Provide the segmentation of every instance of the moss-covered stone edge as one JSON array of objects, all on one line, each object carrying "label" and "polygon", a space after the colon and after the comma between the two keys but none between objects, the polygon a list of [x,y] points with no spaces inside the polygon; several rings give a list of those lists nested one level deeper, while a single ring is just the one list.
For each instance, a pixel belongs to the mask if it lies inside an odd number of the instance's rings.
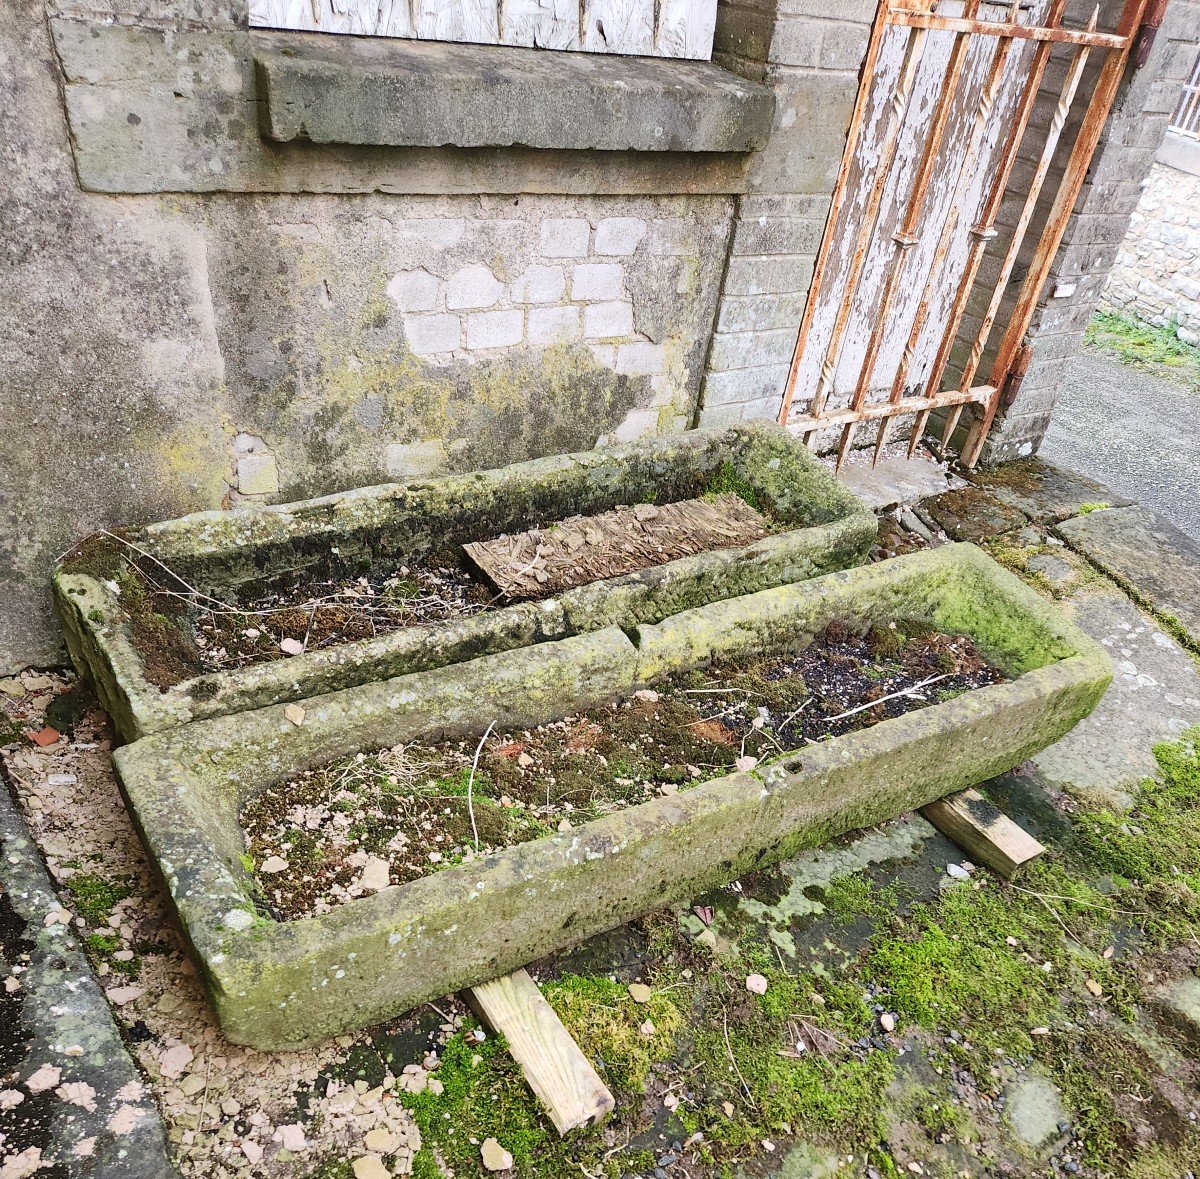
[{"label": "moss-covered stone edge", "polygon": [[[175,904],[202,964],[227,1035],[259,1047],[283,1048],[377,1021],[428,998],[505,972],[541,955],[855,828],[870,825],[1011,768],[1060,736],[1092,709],[1112,677],[1108,656],[1031,589],[968,544],[933,550],[696,610],[634,633],[637,645],[615,628],[317,698],[298,727],[276,707],[184,727],[119,750],[115,759],[131,811],[165,875]],[[734,774],[652,802],[344,906],[325,916],[279,925],[258,915],[236,816],[243,799],[284,773],[344,753],[434,733],[479,731],[498,714],[515,724],[533,723],[657,682],[667,669],[690,666],[756,642],[760,648],[839,616],[877,621],[915,616],[970,635],[1018,677],[784,757],[752,773]]]},{"label": "moss-covered stone edge", "polygon": [[[877,533],[874,516],[781,427],[765,423],[731,429],[699,430],[596,451],[534,460],[493,471],[356,490],[305,502],[236,512],[206,512],[81,544],[61,562],[53,577],[54,596],[72,660],[96,688],[124,740],[131,740],[175,725],[308,697],[601,628],[650,622],[698,605],[851,566],[864,560]],[[730,467],[736,482],[788,527],[742,549],[703,553],[637,573],[586,585],[547,601],[520,604],[437,627],[412,628],[233,671],[195,675],[163,689],[149,679],[138,639],[140,624],[104,564],[119,564],[120,546],[134,544],[205,592],[219,592],[241,578],[260,578],[321,551],[341,551],[345,561],[368,560],[379,535],[464,528],[464,519],[495,517],[506,496],[550,516],[604,508],[625,499],[651,498],[697,477],[728,479]],[[500,513],[497,526],[521,523]]]}]

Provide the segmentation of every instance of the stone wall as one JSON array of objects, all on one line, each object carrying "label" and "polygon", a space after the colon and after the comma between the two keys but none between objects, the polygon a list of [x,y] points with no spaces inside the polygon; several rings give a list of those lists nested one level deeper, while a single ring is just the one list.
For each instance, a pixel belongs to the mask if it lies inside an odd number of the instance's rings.
[{"label": "stone wall", "polygon": [[[63,101],[63,29],[87,43],[118,30],[147,35],[179,67],[165,91],[117,120],[134,133],[160,118],[161,154],[196,170],[181,183],[217,185],[228,163],[212,146],[246,139],[246,111],[220,94],[233,88],[221,38],[243,35],[244,5],[236,0],[67,0],[48,15],[42,0],[13,0],[0,27],[0,104],[7,146],[0,156],[4,296],[0,307],[0,671],[62,659],[47,590],[50,565],[75,540],[91,531],[244,502],[276,502],[399,478],[486,466],[687,427],[693,421],[732,221],[733,195],[660,184],[667,195],[573,195],[543,169],[522,191],[421,195],[319,191],[344,181],[382,188],[398,177],[357,171],[334,153],[327,164],[302,156],[301,192],[85,192],[76,172]],[[121,99],[101,86],[100,63],[71,69],[72,103],[85,115]],[[185,106],[193,92],[207,95],[206,123],[175,135],[162,101]],[[421,171],[429,185],[465,171],[477,188],[499,187],[444,153]],[[196,38],[212,31],[212,52],[183,61]],[[161,82],[161,66],[146,58],[144,77]]]},{"label": "stone wall", "polygon": [[1154,164],[1141,199],[1130,220],[1129,229],[1108,280],[1101,303],[1106,308],[1157,326],[1175,326],[1181,340],[1200,345],[1200,176],[1163,163]]}]

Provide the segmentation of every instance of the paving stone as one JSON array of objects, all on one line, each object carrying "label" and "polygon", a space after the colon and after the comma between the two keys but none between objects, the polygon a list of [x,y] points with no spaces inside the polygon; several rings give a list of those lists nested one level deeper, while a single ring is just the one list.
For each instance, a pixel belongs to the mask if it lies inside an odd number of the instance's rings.
[{"label": "paving stone", "polygon": [[1038,1074],[1032,1074],[1009,1085],[1004,1092],[1006,1102],[1005,1119],[1013,1135],[1021,1145],[1037,1154],[1048,1154],[1066,1136],[1059,1129],[1059,1123],[1070,1121],[1060,1093],[1050,1080]]},{"label": "paving stone", "polygon": [[1186,635],[1190,645],[1200,651],[1200,544],[1152,511],[1138,505],[1093,512],[1060,523],[1055,530],[1062,538],[1154,611],[1173,620]]},{"label": "paving stone", "polygon": [[839,474],[839,480],[850,490],[864,500],[872,510],[879,511],[902,505],[910,505],[931,496],[936,496],[948,490],[949,484],[945,469],[933,460],[918,456],[910,460],[897,456],[885,456],[876,464],[848,462]]},{"label": "paving stone", "polygon": [[1190,655],[1122,594],[1108,587],[1097,590],[1084,587],[1059,602],[1081,628],[1105,647],[1114,663],[1114,681],[1095,710],[1060,741],[1037,754],[1031,761],[1049,785],[1091,802],[1125,809],[1132,803],[1132,792],[1144,778],[1156,775],[1158,769],[1151,747],[1159,741],[1176,739],[1185,729],[1200,723],[1200,675]]},{"label": "paving stone", "polygon": [[1028,520],[1019,510],[976,487],[966,487],[949,491],[925,500],[921,504],[922,511],[955,540],[977,542],[1005,532],[1023,527]]},{"label": "paving stone", "polygon": [[1026,563],[1027,572],[1039,574],[1047,583],[1056,588],[1066,587],[1079,580],[1079,572],[1067,561],[1053,553],[1036,553]]},{"label": "paving stone", "polygon": [[1185,1042],[1192,1051],[1200,1050],[1200,978],[1190,974],[1156,987],[1147,997],[1147,1006],[1160,1022],[1174,1035]]},{"label": "paving stone", "polygon": [[1078,515],[1085,506],[1102,503],[1111,506],[1124,506],[1132,502],[1103,485],[1076,473],[1053,465],[1036,458],[1029,458],[963,474],[967,480],[1040,523],[1056,523],[1069,517]]}]

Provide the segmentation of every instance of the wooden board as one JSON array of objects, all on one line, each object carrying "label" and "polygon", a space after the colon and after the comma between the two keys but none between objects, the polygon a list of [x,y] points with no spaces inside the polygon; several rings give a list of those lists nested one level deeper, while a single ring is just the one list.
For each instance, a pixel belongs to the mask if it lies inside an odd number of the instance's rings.
[{"label": "wooden board", "polygon": [[550,526],[464,545],[466,557],[495,590],[510,601],[547,597],[579,585],[632,572],[705,551],[743,546],[768,535],[769,529],[763,517],[736,494],[725,493],[710,499],[692,499],[664,505],[639,504],[588,517],[573,517]]},{"label": "wooden board", "polygon": [[546,49],[707,60],[711,59],[717,0],[619,0],[455,0],[249,0],[249,24],[255,27],[533,47]]},{"label": "wooden board", "polygon": [[937,801],[922,808],[921,813],[936,828],[966,851],[973,859],[989,867],[1007,879],[1011,879],[1022,867],[1040,856],[1044,850],[1042,845],[972,788]]},{"label": "wooden board", "polygon": [[513,1058],[520,1064],[530,1087],[545,1107],[560,1136],[588,1124],[600,1124],[614,1108],[615,1100],[528,973],[522,968],[509,975],[466,990],[463,997],[490,1030],[503,1034]]}]

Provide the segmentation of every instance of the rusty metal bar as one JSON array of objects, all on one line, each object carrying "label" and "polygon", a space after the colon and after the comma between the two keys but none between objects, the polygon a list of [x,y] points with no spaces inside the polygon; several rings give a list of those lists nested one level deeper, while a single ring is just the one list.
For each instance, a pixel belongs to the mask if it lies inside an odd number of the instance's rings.
[{"label": "rusty metal bar", "polygon": [[[1108,51],[1090,102],[1069,157],[1035,255],[1024,277],[1009,324],[992,366],[990,384],[997,390],[990,398],[984,412],[974,424],[962,452],[962,460],[968,467],[976,464],[996,413],[1007,374],[1025,335],[1101,136],[1129,57],[1126,51]],[[1118,30],[1132,42],[1148,0],[1127,0]],[[1088,53],[1087,48],[1080,51],[1080,57]]]},{"label": "rusty metal bar", "polygon": [[[971,131],[960,162],[953,191],[935,253],[923,285],[921,297],[890,389],[889,400],[893,405],[901,399],[918,342],[928,318],[932,284],[941,272],[958,226],[961,202],[964,195],[964,182],[970,179],[972,166],[976,161],[1002,83],[1010,52],[1016,43],[1014,39],[1003,39],[997,43],[976,111]],[[872,464],[877,464],[888,440],[895,416],[887,416],[882,419],[874,448]],[[1010,19],[1017,21],[1021,0],[1013,0]]]},{"label": "rusty metal bar", "polygon": [[860,221],[837,315],[822,361],[816,389],[811,404],[811,416],[816,418],[821,416],[829,392],[833,384],[846,330],[869,246],[874,234],[883,193],[890,175],[912,88],[922,56],[927,31],[918,29],[908,35],[904,57],[891,104],[887,128],[876,169],[876,176]]},{"label": "rusty metal bar", "polygon": [[[970,231],[973,239],[968,261],[955,292],[947,322],[926,385],[927,396],[938,389],[962,320],[988,241],[996,236],[995,224],[1025,130],[1035,107],[1041,83],[1053,46],[1051,42],[1043,41],[1037,45],[1007,137],[1000,154],[1000,162],[977,223]],[[926,428],[929,412],[922,412],[915,420],[910,434],[908,454],[912,456]],[[1067,0],[1055,0],[1045,22],[1051,27],[1061,20]],[[952,414],[955,426],[961,414],[960,410]]]},{"label": "rusty metal bar", "polygon": [[[1018,257],[1076,93],[1092,50],[1088,45],[1078,48],[1067,71],[1035,171],[1002,262],[1000,272],[960,379],[959,388],[964,390],[969,387],[976,373]],[[961,414],[957,411],[948,416],[943,435],[943,446],[948,445]],[[1089,28],[1098,20],[1099,10],[1098,6],[1093,10]],[[943,341],[947,356],[952,341]]]},{"label": "rusty metal bar", "polygon": [[852,422],[860,422],[883,418],[893,415],[904,415],[971,403],[986,403],[995,391],[989,386],[979,386],[969,390],[948,390],[931,397],[918,397],[904,398],[897,402],[883,402],[865,405],[857,411],[849,409],[833,411],[818,417],[804,417],[792,422],[789,428],[796,432],[812,433]]},{"label": "rusty metal bar", "polygon": [[1092,26],[1082,30],[1044,25],[1024,25],[1017,23],[1005,23],[961,17],[951,17],[924,11],[914,11],[903,9],[890,9],[887,16],[888,23],[898,26],[987,35],[1031,41],[1074,44],[1097,48],[1124,50],[1128,48],[1132,40],[1131,36],[1096,32]]},{"label": "rusty metal bar", "polygon": [[[876,360],[888,325],[888,318],[907,260],[918,241],[918,228],[934,167],[940,151],[969,45],[967,33],[955,34],[954,44],[945,68],[932,123],[927,133],[901,225],[893,235],[893,246],[887,274],[856,384],[851,397],[850,409],[860,411],[867,395]],[[839,470],[852,444],[857,422],[853,419],[845,423],[834,470]],[[970,18],[978,11],[980,0],[968,0],[964,10]]]},{"label": "rusty metal bar", "polygon": [[882,41],[888,27],[885,20],[879,19],[873,25],[847,138],[820,247],[809,286],[809,290],[778,418],[780,424],[787,425],[803,351],[809,336],[839,219],[844,203],[849,172],[852,165],[871,92],[871,87]]}]

